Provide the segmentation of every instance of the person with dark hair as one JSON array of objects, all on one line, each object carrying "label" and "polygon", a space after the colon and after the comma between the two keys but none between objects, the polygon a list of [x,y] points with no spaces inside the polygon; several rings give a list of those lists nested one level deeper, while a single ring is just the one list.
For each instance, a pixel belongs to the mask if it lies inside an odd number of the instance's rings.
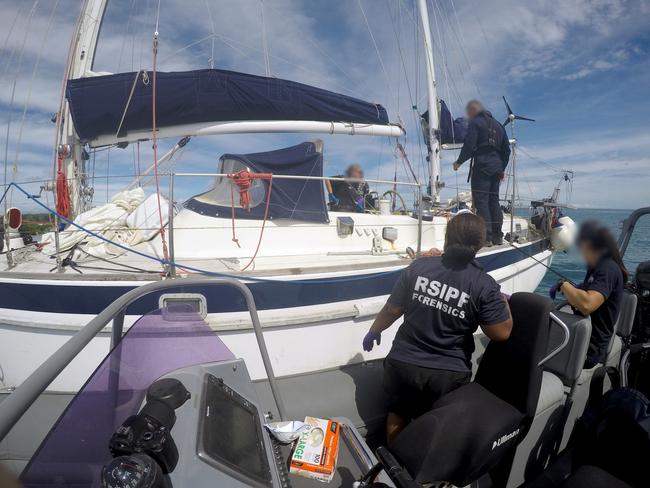
[{"label": "person with dark hair", "polygon": [[443,253],[417,259],[401,273],[386,303],[379,313],[363,341],[364,351],[371,351],[375,343],[380,344],[382,332],[403,315],[405,320],[397,332],[390,351],[384,362],[384,388],[389,398],[389,413],[387,421],[387,440],[390,444],[407,423],[428,411],[437,399],[469,381],[471,377],[471,357],[474,350],[474,333],[479,325],[488,338],[499,341],[508,340],[512,327],[512,320],[509,307],[496,281],[483,270],[475,260],[476,253],[483,245],[485,238],[485,224],[481,218],[469,212],[459,214],[448,222]]},{"label": "person with dark hair", "polygon": [[585,367],[589,369],[600,363],[604,363],[618,316],[624,288],[628,275],[615,239],[609,229],[595,221],[589,221],[582,224],[578,233],[577,244],[587,267],[587,272],[583,282],[577,285],[561,278],[550,290],[549,295],[554,299],[558,291],[564,294],[569,304],[582,315],[591,317],[592,331]]},{"label": "person with dark hair", "polygon": [[467,104],[466,109],[469,125],[463,146],[457,159],[453,164],[453,168],[456,172],[464,162],[471,159],[468,180],[471,180],[472,201],[477,214],[485,220],[487,227],[487,246],[503,244],[503,214],[499,200],[499,186],[504,177],[504,173],[511,153],[509,140],[504,128],[478,100],[472,100]]}]

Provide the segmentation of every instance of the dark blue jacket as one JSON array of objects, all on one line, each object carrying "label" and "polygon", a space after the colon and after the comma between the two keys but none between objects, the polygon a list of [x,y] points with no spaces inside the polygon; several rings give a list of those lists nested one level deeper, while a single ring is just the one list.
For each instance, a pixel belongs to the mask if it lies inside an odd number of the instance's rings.
[{"label": "dark blue jacket", "polygon": [[485,111],[479,114],[470,121],[466,137],[457,162],[461,164],[474,157],[474,165],[472,171],[479,171],[488,176],[492,176],[504,173],[510,157],[510,143],[504,128],[489,112]]}]

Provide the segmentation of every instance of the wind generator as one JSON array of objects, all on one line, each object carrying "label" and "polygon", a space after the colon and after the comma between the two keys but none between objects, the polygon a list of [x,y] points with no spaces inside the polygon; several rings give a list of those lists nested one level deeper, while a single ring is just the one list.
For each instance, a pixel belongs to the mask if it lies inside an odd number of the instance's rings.
[{"label": "wind generator", "polygon": [[507,118],[503,124],[504,127],[511,123],[511,137],[510,139],[512,147],[512,190],[511,213],[511,224],[509,240],[512,243],[514,239],[514,216],[516,192],[516,181],[515,177],[516,157],[516,146],[517,142],[515,134],[515,120],[521,120],[535,122],[535,119],[530,118],[514,114],[504,95],[502,97],[507,110]]}]

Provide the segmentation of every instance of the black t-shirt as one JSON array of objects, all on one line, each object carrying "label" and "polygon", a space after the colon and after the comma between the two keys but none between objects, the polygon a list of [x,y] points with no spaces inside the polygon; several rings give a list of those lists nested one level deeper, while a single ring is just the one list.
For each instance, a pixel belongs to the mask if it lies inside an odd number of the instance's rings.
[{"label": "black t-shirt", "polygon": [[471,356],[474,350],[473,334],[479,325],[490,326],[506,321],[509,317],[508,308],[500,292],[500,287],[493,278],[486,273],[476,261],[465,265],[453,264],[443,257],[420,257],[402,272],[389,298],[389,302],[404,309],[404,322],[398,330],[389,355],[394,359],[424,367],[464,372],[471,370]]},{"label": "black t-shirt", "polygon": [[[354,211],[361,210],[364,203],[365,196],[370,192],[367,183],[358,181],[352,182],[336,180],[331,181],[332,192],[339,200],[337,207],[337,209]],[[335,176],[335,178],[344,178],[344,176]],[[358,202],[360,202],[361,206],[359,208]]]},{"label": "black t-shirt", "polygon": [[597,291],[604,296],[605,302],[591,314],[592,331],[586,364],[590,365],[598,363],[604,363],[610,341],[614,331],[614,326],[618,316],[624,288],[623,275],[618,265],[610,257],[604,257],[594,268],[587,271],[584,283],[584,289]]}]

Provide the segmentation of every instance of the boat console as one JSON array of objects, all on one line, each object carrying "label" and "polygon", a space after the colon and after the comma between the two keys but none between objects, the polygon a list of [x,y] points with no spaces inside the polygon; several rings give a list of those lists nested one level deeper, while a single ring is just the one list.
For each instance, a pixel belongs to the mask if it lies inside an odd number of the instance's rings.
[{"label": "boat console", "polygon": [[[274,441],[263,426],[265,418],[244,362],[239,359],[198,365],[177,370],[152,383],[147,391],[146,400],[139,412],[122,423],[107,443],[114,458],[106,463],[102,471],[102,485],[111,488],[136,487],[153,488],[175,486],[213,486],[298,487],[323,486],[318,481],[288,475],[287,464],[290,448]],[[337,470],[333,480],[334,486],[349,486],[369,470],[377,461],[353,425],[345,419],[337,419],[342,432]],[[384,481],[391,487],[388,477],[383,474]]]}]

